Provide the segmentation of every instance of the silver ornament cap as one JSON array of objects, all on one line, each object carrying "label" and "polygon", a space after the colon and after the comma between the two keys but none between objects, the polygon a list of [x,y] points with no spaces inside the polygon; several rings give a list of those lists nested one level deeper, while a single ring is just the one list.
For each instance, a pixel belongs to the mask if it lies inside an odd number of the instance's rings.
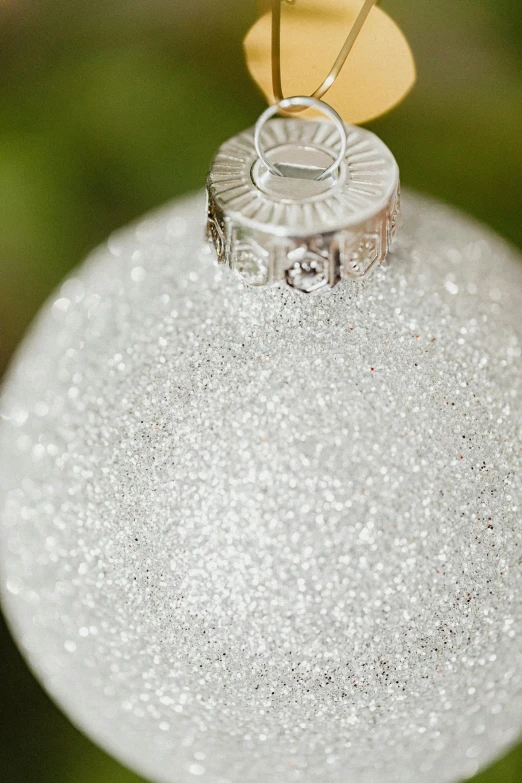
[{"label": "silver ornament cap", "polygon": [[392,153],[380,139],[368,130],[344,124],[331,108],[319,101],[313,101],[333,115],[334,122],[282,118],[270,119],[281,108],[288,108],[304,98],[292,98],[271,107],[261,117],[256,127],[240,133],[223,144],[214,158],[207,180],[208,210],[207,235],[221,263],[228,264],[249,286],[262,287],[284,282],[303,293],[316,293],[330,288],[343,279],[355,280],[366,277],[387,255],[395,232],[400,206],[399,168]]}]

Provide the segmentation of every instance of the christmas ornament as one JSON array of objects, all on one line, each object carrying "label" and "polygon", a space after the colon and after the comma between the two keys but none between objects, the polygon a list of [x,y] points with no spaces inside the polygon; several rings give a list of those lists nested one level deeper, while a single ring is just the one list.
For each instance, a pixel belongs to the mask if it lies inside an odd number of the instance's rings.
[{"label": "christmas ornament", "polygon": [[[0,505],[2,586],[7,613],[19,644],[51,694],[77,724],[120,759],[158,783],[185,783],[199,777],[212,783],[347,783],[448,783],[470,775],[516,740],[522,725],[522,646],[516,632],[521,619],[519,439],[521,404],[520,260],[498,238],[440,205],[410,195],[406,202],[405,225],[385,266],[398,219],[399,170],[391,152],[368,131],[346,126],[336,111],[313,96],[279,97],[255,127],[221,146],[210,172],[207,190],[207,232],[212,246],[203,246],[203,198],[178,203],[113,236],[49,303],[15,361],[2,398]],[[280,109],[291,113],[313,107],[335,122],[271,118]]]},{"label": "christmas ornament", "polygon": [[389,262],[377,268],[368,282],[343,282],[323,296],[304,296],[287,287],[247,288],[202,245],[203,198],[180,202],[112,237],[52,298],[17,356],[4,390],[0,434],[1,573],[5,609],[20,646],[50,693],[75,723],[123,762],[160,783],[271,781],[394,783],[446,783],[472,774],[517,740],[522,724],[520,465],[521,372],[520,258],[484,228],[433,202],[409,195],[404,203],[404,224]]}]

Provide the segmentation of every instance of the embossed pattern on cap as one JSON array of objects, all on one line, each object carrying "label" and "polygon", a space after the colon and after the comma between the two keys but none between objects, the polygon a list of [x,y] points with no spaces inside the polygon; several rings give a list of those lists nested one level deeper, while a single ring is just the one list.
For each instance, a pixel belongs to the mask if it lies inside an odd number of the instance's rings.
[{"label": "embossed pattern on cap", "polygon": [[[297,250],[311,251],[311,245],[320,246],[320,253],[328,267],[327,279],[329,288],[341,279],[364,277],[389,251],[399,209],[399,170],[392,153],[380,139],[365,129],[347,126],[348,146],[344,161],[337,174],[322,182],[296,176],[277,177],[268,172],[256,155],[253,130],[244,131],[223,144],[212,163],[207,182],[209,212],[207,233],[216,249],[219,260],[232,266],[249,286],[264,285],[297,279],[287,273],[295,264],[290,255]],[[308,161],[322,160],[325,167],[335,158],[340,144],[336,130],[330,122],[293,119],[273,119],[264,126],[262,140],[268,159],[284,166],[286,171],[294,167],[297,172],[305,168]],[[240,268],[246,245],[264,248],[265,258],[256,256],[258,266],[263,267],[263,274],[243,275]],[[249,255],[257,255],[251,246]],[[312,286],[314,292],[323,286]]]}]

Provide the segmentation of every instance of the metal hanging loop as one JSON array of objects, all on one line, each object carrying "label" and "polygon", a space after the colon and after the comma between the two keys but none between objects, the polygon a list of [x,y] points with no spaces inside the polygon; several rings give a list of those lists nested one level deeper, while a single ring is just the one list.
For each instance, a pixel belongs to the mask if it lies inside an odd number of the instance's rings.
[{"label": "metal hanging loop", "polygon": [[[372,9],[379,0],[365,0],[363,5],[329,73],[319,87],[311,94],[311,98],[319,99],[323,97],[337,79]],[[285,98],[282,87],[281,62],[281,0],[273,0],[272,7],[272,77],[273,89],[275,100],[279,102]],[[297,112],[302,111],[305,106],[291,108],[290,111]]]},{"label": "metal hanging loop", "polygon": [[310,96],[295,96],[284,98],[264,111],[256,123],[254,137],[255,148],[259,158],[270,172],[276,176],[285,176],[276,165],[268,159],[261,145],[261,135],[266,122],[281,110],[286,111],[308,108],[314,108],[320,111],[332,121],[338,130],[340,138],[340,147],[338,155],[331,165],[327,168],[317,177],[315,181],[323,181],[337,171],[345,157],[347,148],[347,136],[346,127],[341,117],[329,104]]}]

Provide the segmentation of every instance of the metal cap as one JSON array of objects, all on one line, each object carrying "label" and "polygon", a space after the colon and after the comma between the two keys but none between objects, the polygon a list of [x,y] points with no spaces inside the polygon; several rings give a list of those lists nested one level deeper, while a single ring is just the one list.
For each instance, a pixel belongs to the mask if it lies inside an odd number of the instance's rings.
[{"label": "metal cap", "polygon": [[[262,286],[285,281],[294,288],[309,293],[331,287],[342,278],[363,278],[387,254],[395,228],[399,207],[399,170],[393,155],[382,141],[371,132],[354,126],[346,126],[346,151],[341,160],[338,156],[344,140],[332,122],[295,119],[270,119],[257,132],[257,144],[273,167],[268,168],[256,151],[255,128],[242,132],[222,145],[214,159],[207,180],[209,212],[208,219],[208,235],[215,247],[220,261],[235,269],[249,285]],[[337,157],[341,163],[333,167]]]}]

